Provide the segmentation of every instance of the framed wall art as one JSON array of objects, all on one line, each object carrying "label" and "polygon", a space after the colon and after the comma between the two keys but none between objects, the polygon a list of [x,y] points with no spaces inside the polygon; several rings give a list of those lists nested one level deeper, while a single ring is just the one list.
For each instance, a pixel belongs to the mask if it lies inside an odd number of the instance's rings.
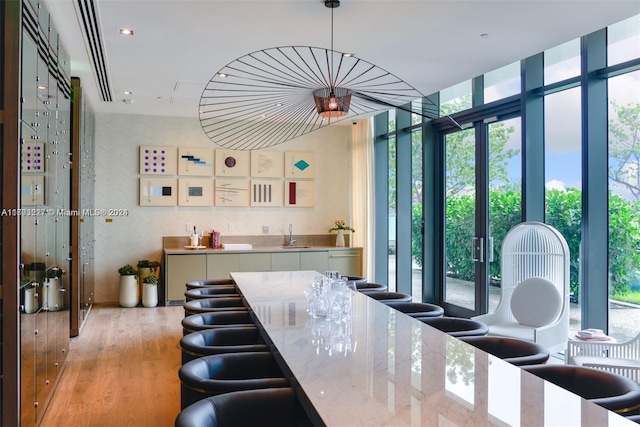
[{"label": "framed wall art", "polygon": [[251,154],[251,177],[268,178],[279,178],[283,177],[284,169],[284,152],[280,151],[273,151],[255,150],[250,152]]},{"label": "framed wall art", "polygon": [[178,206],[213,206],[213,178],[178,178]]},{"label": "framed wall art", "polygon": [[212,176],[214,168],[213,157],[214,153],[213,149],[189,147],[180,147],[178,150],[178,175],[187,176]]},{"label": "framed wall art", "polygon": [[36,175],[32,173],[22,174],[21,181],[21,206],[36,206],[45,204],[45,179],[44,175]]},{"label": "framed wall art", "polygon": [[283,207],[283,181],[279,180],[251,180],[250,185],[250,206],[269,207]]},{"label": "framed wall art", "polygon": [[154,146],[140,146],[140,153],[139,158],[140,162],[139,167],[139,174],[150,175],[157,175],[172,176],[177,174],[177,151],[176,147]]},{"label": "framed wall art", "polygon": [[250,173],[250,153],[246,151],[236,151],[232,150],[216,149],[215,152],[215,176],[220,177],[248,177]]},{"label": "framed wall art", "polygon": [[291,207],[314,207],[315,191],[315,185],[314,181],[304,181],[286,180],[284,183],[284,206]]},{"label": "framed wall art", "polygon": [[284,169],[285,175],[284,173],[285,178],[314,178],[315,172],[315,153],[311,152],[285,152],[284,157],[285,168]]},{"label": "framed wall art", "polygon": [[176,178],[150,178],[144,177],[140,179],[139,201],[141,206],[176,206],[177,202],[177,182]]},{"label": "framed wall art", "polygon": [[248,206],[249,204],[249,181],[241,179],[225,179],[217,178],[215,181],[215,206],[239,207]]}]

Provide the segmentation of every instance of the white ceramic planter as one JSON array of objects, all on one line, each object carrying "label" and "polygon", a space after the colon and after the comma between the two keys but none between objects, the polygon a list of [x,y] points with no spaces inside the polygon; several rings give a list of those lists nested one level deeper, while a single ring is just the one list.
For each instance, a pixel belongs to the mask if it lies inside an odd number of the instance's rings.
[{"label": "white ceramic planter", "polygon": [[61,290],[61,279],[57,278],[49,278],[45,283],[45,294],[44,296],[45,300],[44,304],[48,307],[49,311],[60,311],[63,307],[63,296]]},{"label": "white ceramic planter", "polygon": [[120,289],[119,302],[120,306],[125,307],[134,307],[138,305],[139,301],[139,287],[138,282],[135,275],[120,275]]},{"label": "white ceramic planter", "polygon": [[144,307],[156,307],[158,303],[158,286],[153,284],[143,283],[142,294],[142,303]]},{"label": "white ceramic planter", "polygon": [[336,247],[344,247],[345,245],[344,234],[344,230],[337,230],[336,243]]},{"label": "white ceramic planter", "polygon": [[35,313],[39,307],[37,295],[36,291],[37,287],[29,287],[24,289],[24,309],[25,313],[30,314]]}]

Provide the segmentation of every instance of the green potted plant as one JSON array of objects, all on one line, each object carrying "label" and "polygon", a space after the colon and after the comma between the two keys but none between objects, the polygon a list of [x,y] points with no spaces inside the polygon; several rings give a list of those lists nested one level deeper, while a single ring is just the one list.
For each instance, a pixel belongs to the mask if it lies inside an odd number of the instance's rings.
[{"label": "green potted plant", "polygon": [[152,274],[145,277],[142,282],[142,303],[144,307],[156,307],[158,303],[158,288],[159,278]]},{"label": "green potted plant", "polygon": [[57,311],[62,309],[64,305],[62,286],[62,277],[65,273],[65,271],[57,266],[54,266],[46,270],[45,276],[44,293],[44,300],[43,305],[47,307],[49,311]]},{"label": "green potted plant", "polygon": [[140,296],[138,281],[138,272],[132,265],[128,264],[117,269],[120,275],[120,289],[119,302],[122,307],[134,307],[138,305]]},{"label": "green potted plant", "polygon": [[46,268],[45,263],[41,262],[30,262],[32,263],[25,264],[23,268],[24,275],[28,278],[38,283],[39,284],[43,282],[45,277],[45,272]]},{"label": "green potted plant", "polygon": [[144,283],[144,278],[150,275],[154,275],[157,277],[156,273],[160,266],[160,262],[147,260],[139,260],[137,264],[138,274],[139,279],[141,284]]},{"label": "green potted plant", "polygon": [[336,247],[345,247],[344,233],[345,231],[356,232],[353,228],[347,225],[346,224],[345,220],[341,219],[336,219],[334,222],[334,226],[328,230],[329,232],[336,231],[338,232],[336,238]]}]

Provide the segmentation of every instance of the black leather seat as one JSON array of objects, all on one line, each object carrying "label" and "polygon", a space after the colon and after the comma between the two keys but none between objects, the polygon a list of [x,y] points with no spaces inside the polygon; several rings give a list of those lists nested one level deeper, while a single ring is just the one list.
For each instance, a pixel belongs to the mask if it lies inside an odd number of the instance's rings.
[{"label": "black leather seat", "polygon": [[179,376],[181,383],[181,410],[203,398],[233,391],[282,387],[288,387],[289,383],[278,366],[271,352],[245,352],[243,353],[231,353],[205,356],[183,364],[179,370]]},{"label": "black leather seat", "polygon": [[359,276],[341,276],[341,278],[345,278],[347,281],[351,281],[355,282],[357,288],[358,285],[363,285],[367,283],[367,278]]},{"label": "black leather seat", "polygon": [[460,337],[460,340],[464,341],[475,347],[517,366],[534,365],[546,363],[549,357],[549,352],[541,345],[535,342],[517,338],[493,336],[471,336],[467,337]]},{"label": "black leather seat", "polygon": [[368,283],[360,284],[356,284],[356,286],[357,290],[364,293],[369,292],[384,292],[388,290],[388,289],[387,285],[383,284],[374,283],[366,282]]},{"label": "black leather seat", "polygon": [[232,285],[218,285],[220,286],[204,287],[196,288],[192,289],[188,289],[184,294],[186,301],[214,297],[221,297],[240,296],[236,287]]},{"label": "black leather seat", "polygon": [[394,309],[413,317],[440,317],[444,315],[444,309],[438,305],[426,303],[414,302],[398,302],[394,300],[392,301],[384,301],[385,304]]},{"label": "black leather seat", "polygon": [[640,385],[627,377],[598,369],[569,365],[532,365],[521,368],[556,385],[580,396],[609,410],[623,414],[637,414],[640,409]]},{"label": "black leather seat", "polygon": [[454,337],[475,336],[484,336],[488,334],[488,327],[484,323],[471,319],[452,317],[417,317],[416,319]]},{"label": "black leather seat", "polygon": [[184,336],[180,341],[180,346],[182,350],[182,364],[203,356],[218,354],[244,352],[268,352],[269,349],[262,338],[256,327],[251,328],[245,327],[239,328],[226,328],[210,329],[201,331],[193,332]]},{"label": "black leather seat", "polygon": [[215,279],[201,280],[191,281],[186,283],[186,290],[197,288],[205,287],[209,287],[221,285],[225,286],[226,285],[231,285],[235,286],[234,280],[230,278],[228,279]]},{"label": "black leather seat", "polygon": [[236,311],[247,310],[243,303],[243,300],[239,297],[216,297],[212,298],[198,299],[185,302],[183,305],[185,312],[185,316],[207,312],[226,311]]},{"label": "black leather seat", "polygon": [[247,309],[242,311],[227,311],[209,312],[190,315],[182,319],[183,333],[185,335],[189,333],[201,330],[231,327],[256,327]]},{"label": "black leather seat", "polygon": [[292,388],[288,387],[274,388],[231,392],[203,399],[183,409],[176,418],[175,427],[213,427],[236,426],[286,427],[311,425],[299,404]]},{"label": "black leather seat", "polygon": [[378,300],[382,302],[390,301],[403,302],[412,302],[412,296],[407,294],[396,292],[371,292],[365,294],[374,299]]}]

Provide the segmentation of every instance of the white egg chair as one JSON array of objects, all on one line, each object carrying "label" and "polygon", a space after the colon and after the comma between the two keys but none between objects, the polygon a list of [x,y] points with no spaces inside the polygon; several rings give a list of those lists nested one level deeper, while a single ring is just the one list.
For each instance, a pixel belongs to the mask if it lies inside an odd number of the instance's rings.
[{"label": "white egg chair", "polygon": [[530,340],[542,345],[551,353],[565,350],[569,333],[570,283],[569,269],[570,255],[566,240],[555,228],[540,222],[524,222],[517,225],[508,232],[503,242],[501,265],[501,298],[495,312],[473,317],[489,326],[489,335],[505,336]]}]

